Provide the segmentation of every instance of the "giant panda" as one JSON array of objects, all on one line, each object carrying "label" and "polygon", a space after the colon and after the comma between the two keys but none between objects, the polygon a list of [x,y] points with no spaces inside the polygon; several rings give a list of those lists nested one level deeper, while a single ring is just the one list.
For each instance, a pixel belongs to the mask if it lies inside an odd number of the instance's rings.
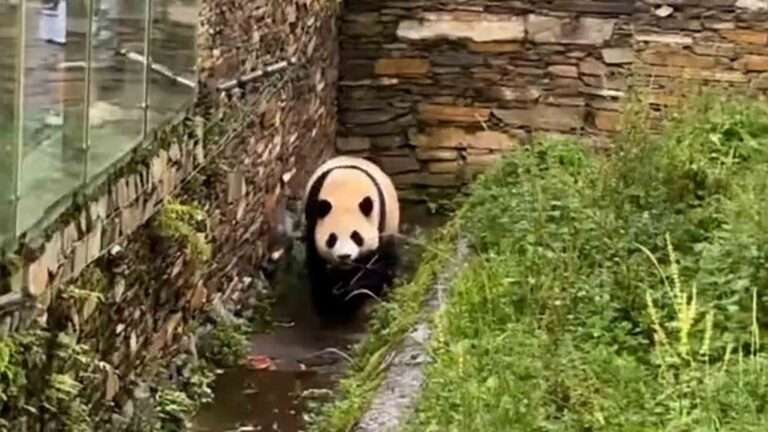
[{"label": "giant panda", "polygon": [[395,277],[398,264],[398,241],[400,210],[397,192],[391,179],[375,164],[365,159],[351,156],[337,156],[320,165],[311,175],[306,187],[304,199],[305,234],[306,257],[305,261],[312,299],[316,310],[322,317],[340,319],[349,318],[373,295],[381,297],[386,288],[390,287]]}]

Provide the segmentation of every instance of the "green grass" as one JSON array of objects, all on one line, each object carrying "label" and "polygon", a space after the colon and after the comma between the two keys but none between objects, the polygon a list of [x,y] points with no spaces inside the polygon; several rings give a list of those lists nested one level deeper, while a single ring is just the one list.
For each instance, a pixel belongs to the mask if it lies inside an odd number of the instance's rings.
[{"label": "green grass", "polygon": [[[473,259],[451,289],[448,306],[435,318],[436,336],[431,348],[436,360],[428,369],[428,384],[408,429],[420,431],[763,431],[768,423],[768,293],[768,112],[761,102],[714,93],[701,95],[671,115],[659,134],[654,136],[635,110],[610,156],[596,156],[574,142],[542,142],[511,156],[476,184],[456,224],[472,243]],[[333,424],[323,430],[349,430]]]}]

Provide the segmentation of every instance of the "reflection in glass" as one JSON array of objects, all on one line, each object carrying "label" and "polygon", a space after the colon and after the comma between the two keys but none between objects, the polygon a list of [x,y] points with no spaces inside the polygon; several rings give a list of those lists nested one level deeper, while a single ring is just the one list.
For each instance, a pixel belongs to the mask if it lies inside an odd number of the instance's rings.
[{"label": "reflection in glass", "polygon": [[17,85],[17,79],[19,32],[19,7],[17,3],[6,0],[0,0],[0,54],[0,109],[0,248],[8,238],[12,238],[15,230],[14,225],[15,210],[14,201],[15,190],[16,154],[14,150],[17,139],[15,128],[18,120]]},{"label": "reflection in glass", "polygon": [[70,203],[68,196],[80,186],[102,172],[146,137],[149,131],[177,113],[193,100],[196,83],[196,40],[199,0],[0,0],[0,240],[25,232],[34,225],[44,224]]},{"label": "reflection in glass", "polygon": [[89,118],[89,147],[88,177],[98,174],[136,145],[142,138],[144,123],[144,76],[145,36],[147,5],[147,0],[96,0],[92,23],[91,76]]},{"label": "reflection in glass", "polygon": [[25,5],[24,73],[23,104],[24,109],[23,142],[23,161],[21,166],[18,235],[44,216],[60,198],[73,190],[82,180],[85,156],[84,135],[84,125],[87,29],[86,0],[26,0]]},{"label": "reflection in glass", "polygon": [[198,18],[199,0],[154,0],[153,4],[150,46],[150,54],[152,65],[148,73],[149,87],[149,100],[148,127],[153,128],[179,112],[182,107],[193,99],[196,83],[196,35]]}]

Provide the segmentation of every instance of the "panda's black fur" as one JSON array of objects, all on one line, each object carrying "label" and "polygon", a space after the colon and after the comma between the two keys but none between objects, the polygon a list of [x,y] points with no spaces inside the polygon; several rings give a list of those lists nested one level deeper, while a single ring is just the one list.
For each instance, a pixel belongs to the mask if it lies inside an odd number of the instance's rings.
[{"label": "panda's black fur", "polygon": [[[392,284],[397,275],[396,270],[399,264],[398,242],[394,236],[388,237],[383,235],[387,209],[381,188],[376,180],[362,168],[354,165],[343,165],[334,167],[320,174],[310,187],[305,204],[305,221],[306,268],[309,280],[312,300],[317,312],[326,319],[342,320],[351,318],[366,301],[372,300],[370,293],[380,299]],[[331,265],[319,255],[315,241],[314,234],[319,215],[322,211],[317,208],[319,194],[327,177],[334,169],[358,169],[368,176],[376,187],[380,204],[379,233],[379,248],[362,255],[353,261],[354,266],[350,268],[339,268]]]}]

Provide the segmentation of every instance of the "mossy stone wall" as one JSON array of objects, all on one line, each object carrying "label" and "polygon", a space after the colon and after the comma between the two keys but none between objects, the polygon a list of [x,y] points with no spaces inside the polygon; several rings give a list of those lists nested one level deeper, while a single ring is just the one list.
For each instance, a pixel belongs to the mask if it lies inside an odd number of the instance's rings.
[{"label": "mossy stone wall", "polygon": [[192,396],[204,374],[189,368],[196,363],[195,329],[208,317],[225,321],[246,316],[241,311],[262,301],[260,264],[279,237],[280,203],[295,191],[307,173],[334,151],[336,117],[336,3],[297,0],[223,1],[203,0],[198,41],[199,89],[196,104],[89,189],[78,192],[67,212],[40,231],[23,238],[15,254],[2,257],[0,277],[0,430],[147,430],[181,415],[190,408],[178,391]]}]

